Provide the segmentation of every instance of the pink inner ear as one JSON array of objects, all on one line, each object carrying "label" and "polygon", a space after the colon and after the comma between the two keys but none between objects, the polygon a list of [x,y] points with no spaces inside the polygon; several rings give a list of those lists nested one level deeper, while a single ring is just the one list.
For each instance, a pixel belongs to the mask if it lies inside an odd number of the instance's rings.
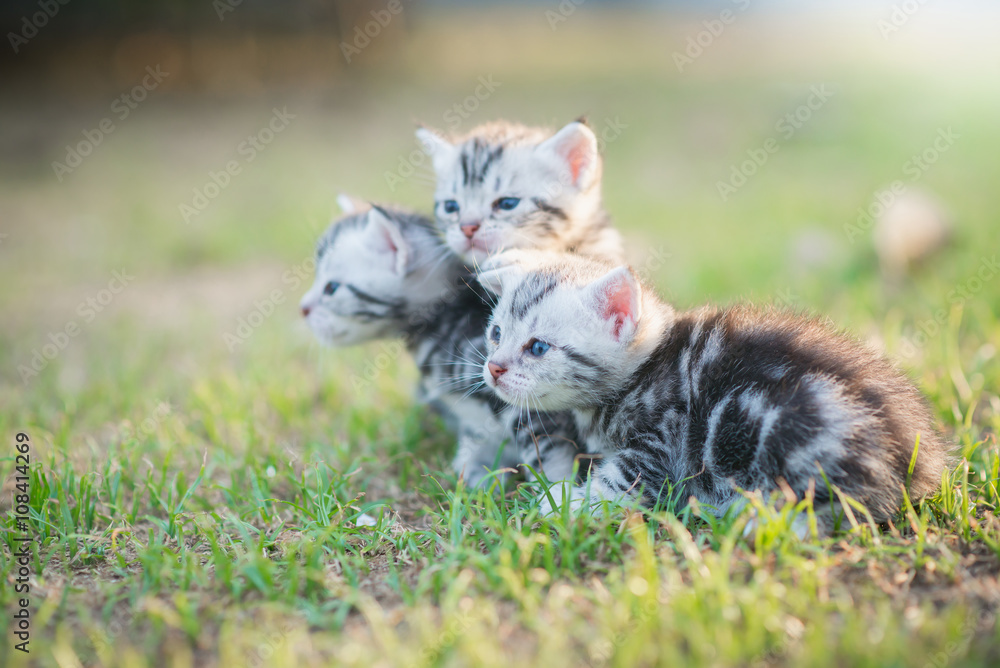
[{"label": "pink inner ear", "polygon": [[376,229],[370,231],[373,249],[377,249],[381,253],[385,253],[391,257],[397,272],[402,272],[405,267],[407,259],[407,249],[405,243],[394,233],[394,229],[391,222],[373,221]]},{"label": "pink inner ear", "polygon": [[629,284],[622,279],[609,286],[605,294],[604,315],[605,319],[614,319],[614,335],[617,341],[620,337],[621,330],[627,320],[634,320],[634,311],[632,299],[632,294]]},{"label": "pink inner ear", "polygon": [[389,229],[383,226],[381,228],[381,234],[388,250],[394,254],[398,254],[398,248],[394,241],[391,233]]},{"label": "pink inner ear", "polygon": [[578,184],[580,173],[588,163],[587,148],[585,142],[581,141],[573,145],[569,150],[566,156],[569,167],[571,172],[573,183]]}]

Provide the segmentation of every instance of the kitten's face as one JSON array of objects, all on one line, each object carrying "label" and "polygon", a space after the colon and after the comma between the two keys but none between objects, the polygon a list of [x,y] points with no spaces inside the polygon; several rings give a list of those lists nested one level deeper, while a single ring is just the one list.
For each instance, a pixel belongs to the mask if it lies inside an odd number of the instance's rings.
[{"label": "kitten's face", "polygon": [[492,350],[483,368],[484,380],[505,402],[518,406],[549,411],[587,407],[596,390],[604,387],[612,378],[617,377],[637,328],[640,307],[638,287],[627,268],[620,268],[589,282],[575,280],[553,267],[525,271],[522,265],[496,270],[489,270],[480,275],[480,282],[501,295],[486,333]]},{"label": "kitten's face", "polygon": [[302,312],[310,328],[320,341],[330,346],[348,346],[384,337],[400,335],[407,316],[416,304],[426,303],[449,288],[444,272],[427,273],[428,267],[436,258],[420,258],[423,251],[403,234],[401,223],[385,215],[378,208],[350,215],[333,224],[321,240],[317,255],[316,279],[301,301]]},{"label": "kitten's face", "polygon": [[432,157],[437,178],[435,198],[435,217],[449,247],[473,266],[493,253],[512,248],[555,248],[575,219],[599,203],[600,162],[596,139],[591,131],[581,123],[572,123],[550,138],[540,130],[511,126],[507,132],[494,126],[456,145],[425,129],[418,130],[417,135]]}]

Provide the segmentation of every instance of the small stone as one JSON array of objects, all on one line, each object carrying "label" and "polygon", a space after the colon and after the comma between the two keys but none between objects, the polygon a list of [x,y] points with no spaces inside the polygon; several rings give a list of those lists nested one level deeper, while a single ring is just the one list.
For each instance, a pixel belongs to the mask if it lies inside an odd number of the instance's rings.
[{"label": "small stone", "polygon": [[946,245],[952,235],[953,225],[943,206],[934,198],[923,192],[908,190],[900,194],[886,193],[883,197],[894,197],[877,220],[873,234],[874,243],[883,274],[887,278],[898,278],[906,275],[919,263],[926,260]]}]

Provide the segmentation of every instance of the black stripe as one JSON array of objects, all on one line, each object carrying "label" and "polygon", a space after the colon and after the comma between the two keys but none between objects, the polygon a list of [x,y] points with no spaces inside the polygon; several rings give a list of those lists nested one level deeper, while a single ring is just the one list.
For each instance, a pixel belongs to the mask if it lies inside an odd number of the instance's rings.
[{"label": "black stripe", "polygon": [[382,314],[364,310],[356,310],[350,314],[352,317],[365,322],[369,322],[386,318],[390,314]]},{"label": "black stripe", "polygon": [[491,164],[502,156],[504,150],[504,146],[500,146],[489,154],[478,168],[478,172],[476,180],[481,184],[484,182],[488,171]]},{"label": "black stripe", "polygon": [[[641,462],[636,461],[629,456],[631,454],[628,450],[620,453],[617,463],[619,472],[624,481],[620,482],[614,482],[612,486],[616,487],[618,492],[623,493],[630,488],[637,489],[643,484],[642,473],[645,468]],[[605,478],[606,483],[612,482]]]},{"label": "black stripe", "polygon": [[512,301],[511,312],[515,319],[520,320],[524,318],[532,307],[536,305],[549,293],[558,285],[558,280],[554,275],[543,276],[546,282],[539,290],[529,297],[525,298],[523,293],[534,287],[528,282],[522,284],[515,293]]},{"label": "black stripe", "polygon": [[470,179],[469,169],[468,156],[463,152],[461,156],[461,164],[463,175],[463,185],[468,186]]},{"label": "black stripe", "polygon": [[342,232],[347,229],[354,229],[358,227],[367,220],[367,212],[346,217],[332,224],[320,238],[317,244],[316,255],[317,260],[321,259],[330,248],[334,246],[337,239]]},{"label": "black stripe", "polygon": [[750,467],[754,461],[760,439],[762,420],[762,416],[750,414],[739,406],[740,395],[734,395],[730,402],[722,411],[712,443],[707,444],[712,450],[715,469],[713,473],[722,477],[734,479],[737,485],[745,487],[752,483]]},{"label": "black stripe", "polygon": [[548,218],[543,217],[541,218],[537,218],[529,219],[529,223],[535,227],[540,234],[545,235],[551,235],[555,233],[555,229]]},{"label": "black stripe", "polygon": [[570,359],[580,364],[593,369],[603,370],[602,366],[587,356],[576,351],[569,347],[563,347],[562,350]]},{"label": "black stripe", "polygon": [[346,284],[345,287],[347,287],[355,296],[363,301],[383,306],[394,309],[399,309],[405,306],[405,300],[386,301],[371,295],[350,284]]},{"label": "black stripe", "polygon": [[560,208],[549,204],[539,198],[533,198],[532,201],[539,210],[550,215],[558,218],[564,220],[568,218],[566,213]]}]

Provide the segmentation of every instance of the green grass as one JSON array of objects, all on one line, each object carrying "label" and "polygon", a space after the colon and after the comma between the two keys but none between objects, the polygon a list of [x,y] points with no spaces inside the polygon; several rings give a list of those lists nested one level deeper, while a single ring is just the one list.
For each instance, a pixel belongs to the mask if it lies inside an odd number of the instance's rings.
[{"label": "green grass", "polygon": [[[948,299],[998,248],[996,80],[893,65],[890,58],[849,56],[822,41],[799,61],[769,70],[721,46],[681,77],[645,21],[608,24],[577,15],[557,35],[546,79],[532,65],[538,46],[512,61],[504,44],[484,38],[474,56],[433,77],[445,60],[432,45],[449,27],[423,26],[403,55],[425,59],[427,70],[370,74],[316,98],[302,91],[217,106],[166,91],[143,106],[62,185],[47,170],[63,144],[106,112],[104,96],[75,116],[54,109],[44,123],[11,104],[0,113],[56,138],[28,163],[5,163],[0,192],[13,215],[3,218],[0,344],[0,477],[14,473],[14,434],[31,436],[31,662],[48,666],[538,665],[542,666],[745,665],[973,666],[1000,663],[999,429],[1000,279],[989,280],[959,306]],[[796,539],[788,510],[758,503],[759,528],[744,536],[748,512],[715,520],[697,510],[538,520],[536,485],[521,483],[484,493],[465,490],[450,471],[451,437],[410,398],[416,372],[404,354],[359,386],[381,344],[344,351],[321,350],[298,320],[296,304],[306,285],[285,274],[307,260],[338,190],[429,208],[426,172],[392,192],[384,178],[413,147],[411,119],[440,124],[441,112],[491,70],[504,84],[469,121],[505,116],[556,124],[588,111],[595,127],[616,116],[629,126],[606,149],[606,203],[632,244],[636,266],[679,306],[751,298],[821,313],[896,357],[923,389],[959,455],[936,496],[905,508],[888,528],[858,524],[829,539]],[[842,229],[948,124],[962,137],[918,182],[945,202],[959,225],[955,243],[896,292],[882,286],[867,235],[850,244]],[[189,226],[176,207],[285,101],[298,119]],[[836,95],[728,203],[719,200],[715,183],[773,132],[776,120],[802,103],[818,80],[832,83]],[[8,486],[1,501],[0,608],[14,611],[14,528]],[[82,330],[38,376],[23,383],[16,369],[72,319]],[[76,309],[123,267],[137,278],[90,323]],[[275,289],[282,296],[273,313],[232,351],[223,339]],[[823,260],[804,264],[792,248],[805,229],[820,236]],[[10,614],[3,614],[0,665],[18,665]],[[941,308],[947,316],[923,345],[911,350],[905,344]],[[379,518],[375,527],[354,527],[361,512]],[[658,247],[670,256],[660,264],[647,261]],[[686,27],[669,32],[682,45]]]}]

